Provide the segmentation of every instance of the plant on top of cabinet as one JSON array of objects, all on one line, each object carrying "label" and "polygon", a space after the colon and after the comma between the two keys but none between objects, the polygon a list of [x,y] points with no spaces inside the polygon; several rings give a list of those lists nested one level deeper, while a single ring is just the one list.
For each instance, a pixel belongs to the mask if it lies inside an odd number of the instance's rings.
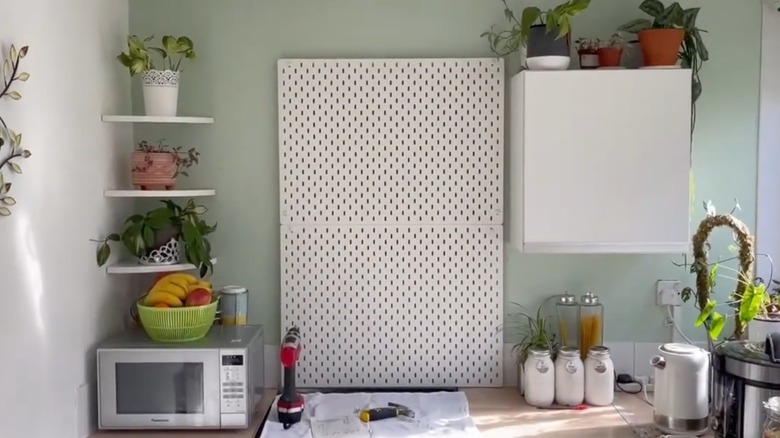
[{"label": "plant on top of cabinet", "polygon": [[[129,69],[131,76],[143,74],[143,89],[145,112],[148,116],[177,116],[178,93],[182,60],[194,60],[196,56],[191,38],[185,37],[164,36],[161,41],[163,47],[147,47],[147,45],[155,36],[151,36],[142,40],[137,35],[129,35],[127,39],[128,45],[128,53],[122,52],[116,57],[122,64]],[[155,56],[160,58],[161,64],[155,62]]]},{"label": "plant on top of cabinet", "polygon": [[615,33],[610,38],[603,46],[599,47],[597,52],[600,67],[613,68],[621,66],[622,56],[627,43],[625,39],[619,33]]},{"label": "plant on top of cabinet", "polygon": [[577,47],[577,51],[579,58],[580,69],[594,69],[599,67],[598,50],[601,43],[599,39],[585,38],[580,38],[575,41]]},{"label": "plant on top of cabinet", "polygon": [[[689,271],[696,274],[696,290],[689,287],[684,288],[681,295],[684,303],[695,297],[694,305],[700,313],[695,323],[696,327],[704,326],[709,335],[710,346],[720,335],[725,325],[726,318],[731,317],[735,318],[735,328],[731,338],[739,340],[744,338],[746,327],[752,320],[766,311],[769,298],[766,292],[766,285],[754,278],[754,237],[747,226],[732,214],[717,214],[711,203],[705,203],[707,215],[700,223],[692,239],[694,261]],[[707,241],[712,231],[719,227],[729,227],[734,235],[738,253],[737,259],[739,264],[738,270],[726,266],[721,263],[710,264],[707,259],[710,246]],[[736,288],[726,303],[718,304],[711,295],[721,268],[733,271],[736,278],[723,276],[737,281]],[[714,310],[720,305],[736,308],[733,315],[724,315]]]},{"label": "plant on top of cabinet", "polygon": [[641,10],[651,16],[654,20],[638,19],[621,26],[620,31],[638,34],[645,66],[654,66],[675,65],[680,58],[682,68],[690,68],[692,72],[692,130],[695,125],[695,105],[702,92],[702,86],[700,78],[700,70],[704,62],[709,61],[709,53],[704,42],[702,35],[703,30],[698,28],[696,23],[700,8],[683,9],[677,1],[667,7],[659,0],[644,0],[640,5]]},{"label": "plant on top of cabinet", "polygon": [[193,148],[184,151],[181,146],[173,147],[161,140],[156,144],[152,144],[144,140],[139,143],[136,151],[131,154],[131,179],[133,185],[143,190],[165,189],[170,190],[174,188],[178,175],[189,176],[186,169],[198,164],[200,154]]},{"label": "plant on top of cabinet", "polygon": [[570,0],[544,12],[536,6],[526,7],[523,11],[519,21],[507,4],[505,0],[503,0],[505,17],[512,25],[511,29],[498,32],[494,32],[492,28],[480,36],[488,38],[492,52],[499,56],[504,56],[514,53],[522,47],[527,47],[527,67],[532,70],[564,70],[568,68],[570,61],[570,48],[571,18],[580,14],[589,6],[591,0]]},{"label": "plant on top of cabinet", "polygon": [[[22,134],[9,129],[4,119],[0,115],[0,217],[10,216],[11,212],[9,207],[16,204],[16,200],[8,194],[13,184],[6,181],[2,170],[7,165],[13,173],[21,174],[22,170],[18,163],[11,160],[19,158],[25,159],[31,157],[31,152],[21,147],[22,139]],[[21,99],[21,93],[10,89],[17,81],[26,82],[30,77],[29,73],[19,71],[20,62],[28,53],[28,46],[23,47],[17,51],[16,47],[12,45],[9,52],[9,57],[4,60],[3,67],[3,84],[0,99],[8,97],[15,101]]]},{"label": "plant on top of cabinet", "polygon": [[191,198],[183,208],[170,200],[162,200],[165,206],[150,211],[143,215],[138,214],[130,216],[126,221],[124,231],[120,234],[111,234],[99,243],[96,256],[98,266],[103,266],[109,259],[111,252],[110,243],[121,241],[127,250],[138,259],[141,264],[152,265],[167,265],[179,263],[179,239],[184,241],[183,250],[186,260],[197,267],[202,278],[213,269],[211,245],[206,236],[214,232],[218,225],[209,225],[200,217],[209,211],[205,206],[195,204]]}]

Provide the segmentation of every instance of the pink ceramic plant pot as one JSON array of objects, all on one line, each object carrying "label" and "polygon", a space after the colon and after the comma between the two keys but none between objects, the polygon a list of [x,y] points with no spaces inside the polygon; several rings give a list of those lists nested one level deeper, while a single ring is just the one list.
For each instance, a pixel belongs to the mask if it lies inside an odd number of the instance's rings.
[{"label": "pink ceramic plant pot", "polygon": [[174,154],[165,152],[152,152],[134,151],[131,157],[131,181],[134,186],[142,190],[170,190],[175,188],[177,168],[177,158]]}]

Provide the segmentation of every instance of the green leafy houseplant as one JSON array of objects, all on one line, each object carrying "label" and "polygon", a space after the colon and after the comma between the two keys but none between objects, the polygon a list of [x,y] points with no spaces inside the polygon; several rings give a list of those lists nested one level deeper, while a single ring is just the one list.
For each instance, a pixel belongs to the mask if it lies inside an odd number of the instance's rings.
[{"label": "green leafy houseplant", "polygon": [[519,21],[514,13],[508,6],[505,0],[503,0],[505,17],[511,24],[511,29],[495,32],[492,28],[480,36],[488,39],[492,51],[498,56],[505,56],[515,52],[527,44],[531,27],[536,24],[545,26],[548,32],[557,32],[557,39],[567,36],[571,30],[571,18],[580,14],[589,6],[591,0],[570,0],[559,5],[554,8],[544,11],[535,6],[527,7],[523,10]]},{"label": "green leafy houseplant", "polygon": [[208,211],[206,207],[195,204],[194,200],[190,199],[184,208],[169,200],[160,201],[166,205],[150,211],[144,215],[133,215],[126,220],[124,231],[120,234],[111,234],[99,243],[96,256],[98,266],[103,266],[109,259],[111,252],[110,243],[121,241],[126,249],[137,258],[143,256],[155,248],[155,244],[160,234],[172,233],[174,237],[182,238],[184,245],[184,252],[187,262],[196,265],[202,278],[210,271],[213,271],[213,267],[210,241],[205,237],[216,230],[217,225],[209,225],[200,217]]},{"label": "green leafy houseplant", "polygon": [[144,165],[132,167],[132,172],[144,172],[153,164],[153,160],[150,154],[154,154],[161,153],[170,154],[176,167],[173,179],[181,175],[187,177],[189,176],[186,170],[199,163],[200,154],[194,147],[184,151],[182,146],[173,147],[167,144],[162,139],[155,145],[144,140],[138,144],[137,151],[144,154]]},{"label": "green leafy houseplant", "polygon": [[[516,358],[518,366],[524,364],[531,349],[540,349],[549,350],[551,354],[554,354],[558,346],[557,338],[552,329],[549,317],[542,316],[542,312],[543,306],[540,306],[534,316],[524,312],[509,314],[510,320],[507,325],[514,333],[520,337],[520,341],[515,344],[512,349],[513,354]],[[520,307],[524,307],[516,303],[512,303]]]},{"label": "green leafy houseplant", "polygon": [[[7,182],[2,170],[7,166],[13,174],[22,174],[21,166],[14,160],[28,158],[32,155],[30,151],[22,147],[22,134],[15,132],[9,128],[4,119],[0,115],[0,218],[11,215],[10,207],[16,204],[16,200],[9,195],[12,186],[12,182]],[[12,45],[9,51],[9,56],[3,61],[3,82],[0,94],[0,100],[7,97],[15,101],[21,100],[22,95],[17,91],[11,89],[17,81],[24,82],[30,78],[30,73],[20,71],[21,60],[27,55],[29,48],[25,46],[18,50]]]},{"label": "green leafy houseplant", "polygon": [[695,126],[695,105],[702,93],[702,85],[700,77],[700,71],[703,63],[709,60],[709,53],[702,36],[705,31],[697,27],[697,20],[700,8],[693,8],[683,9],[678,2],[673,2],[667,7],[659,0],[644,0],[640,5],[640,10],[648,14],[652,19],[636,19],[620,27],[620,31],[638,34],[645,30],[656,29],[684,29],[684,36],[679,55],[682,67],[692,69],[692,126]]},{"label": "green leafy houseplant", "polygon": [[[158,66],[162,66],[165,69],[173,71],[180,71],[183,59],[194,60],[196,56],[193,43],[191,39],[185,36],[180,37],[168,36],[164,36],[161,41],[163,47],[147,47],[147,44],[153,40],[154,35],[143,39],[135,35],[129,35],[127,39],[128,45],[128,52],[122,52],[117,57],[121,64],[128,68],[132,76],[151,70],[159,70]],[[161,64],[156,64],[152,55],[154,52],[161,60]]]},{"label": "green leafy houseplant", "polygon": [[[757,316],[766,311],[770,300],[763,282],[754,280],[753,273],[755,259],[754,250],[754,238],[746,225],[732,214],[716,214],[710,202],[704,205],[708,213],[702,221],[692,239],[694,261],[689,270],[696,275],[696,289],[686,288],[682,291],[682,299],[686,302],[695,297],[695,306],[700,312],[695,324],[696,327],[704,326],[708,333],[710,342],[717,340],[721,333],[729,316],[735,319],[735,328],[731,338],[739,340],[744,339],[746,326]],[[719,263],[709,264],[708,259],[709,244],[708,239],[712,231],[719,227],[727,227],[734,233],[739,267],[736,271]],[[733,315],[724,315],[716,311],[718,304],[711,296],[721,268],[729,269],[736,274],[736,278],[726,277],[736,280],[736,290],[729,296],[728,303],[722,303],[735,309]]]}]

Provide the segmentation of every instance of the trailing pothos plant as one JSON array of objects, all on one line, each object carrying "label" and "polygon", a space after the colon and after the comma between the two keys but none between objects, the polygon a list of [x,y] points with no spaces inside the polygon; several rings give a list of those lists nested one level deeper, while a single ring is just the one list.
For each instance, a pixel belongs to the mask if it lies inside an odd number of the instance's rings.
[{"label": "trailing pothos plant", "polygon": [[[508,315],[510,320],[505,326],[520,337],[520,341],[513,346],[512,351],[516,358],[518,366],[524,364],[531,349],[540,349],[549,350],[551,354],[555,354],[559,344],[556,335],[553,331],[549,317],[542,316],[542,311],[544,304],[537,309],[535,316],[522,311]],[[521,304],[513,303],[519,307],[524,308]]]},{"label": "trailing pothos plant", "polygon": [[201,277],[206,276],[213,268],[211,245],[206,236],[214,232],[217,228],[217,224],[209,225],[200,217],[209,211],[205,206],[195,204],[191,198],[183,208],[170,200],[161,201],[165,206],[150,211],[143,215],[138,214],[130,216],[126,221],[124,231],[120,234],[111,234],[99,242],[96,256],[98,266],[103,266],[109,259],[111,252],[110,242],[121,242],[130,253],[137,257],[143,256],[156,249],[158,237],[169,233],[183,241],[184,251],[186,260],[197,267]]},{"label": "trailing pothos plant", "polygon": [[700,77],[700,71],[703,63],[709,60],[709,53],[702,36],[706,31],[697,27],[697,19],[700,11],[698,7],[683,9],[678,2],[673,2],[667,7],[659,0],[644,0],[640,5],[640,10],[649,15],[652,19],[636,19],[620,27],[619,31],[637,34],[645,30],[654,29],[682,29],[685,33],[679,56],[682,67],[692,71],[692,86],[691,90],[692,106],[692,131],[695,126],[696,120],[696,103],[702,93],[702,85]]},{"label": "trailing pothos plant", "polygon": [[[696,274],[696,288],[685,287],[682,292],[682,300],[686,302],[695,297],[694,305],[700,312],[695,324],[696,327],[705,327],[709,336],[710,345],[719,338],[728,318],[734,318],[735,330],[729,339],[744,340],[746,326],[756,317],[766,311],[770,298],[764,283],[753,276],[755,259],[754,250],[754,238],[745,224],[733,215],[734,210],[727,214],[717,214],[711,203],[705,203],[706,214],[693,237],[693,251],[694,261],[690,268],[690,272]],[[718,227],[728,227],[734,233],[739,269],[734,269],[719,263],[709,264],[708,259],[709,246],[708,239],[712,231]],[[736,281],[735,291],[729,295],[727,302],[720,304],[711,296],[718,277],[723,277]],[[715,309],[723,305],[733,308],[733,315],[723,315]],[[736,277],[719,274],[720,268],[732,271]]]},{"label": "trailing pothos plant", "polygon": [[508,7],[506,0],[502,0],[505,6],[504,13],[506,18],[512,26],[510,29],[498,32],[494,32],[492,28],[480,36],[488,39],[492,51],[498,56],[505,56],[515,52],[522,47],[526,46],[531,27],[535,25],[545,26],[548,32],[557,32],[557,39],[565,37],[571,32],[571,18],[582,13],[590,5],[590,0],[569,0],[551,9],[544,11],[535,6],[526,7],[522,12],[520,20],[517,19],[513,11]]},{"label": "trailing pothos plant", "polygon": [[[5,217],[11,214],[10,207],[16,204],[16,200],[9,195],[13,183],[6,181],[6,177],[3,171],[6,166],[13,173],[18,174],[22,173],[21,167],[18,163],[18,159],[25,159],[31,156],[30,151],[22,147],[22,134],[9,129],[4,118],[0,115],[0,216]],[[25,46],[18,50],[12,45],[9,51],[8,57],[4,60],[2,69],[3,79],[2,91],[0,91],[0,99],[7,98],[16,101],[21,99],[21,94],[11,89],[17,81],[22,82],[28,81],[30,73],[20,71],[21,60],[27,55],[29,48]]]},{"label": "trailing pothos plant", "polygon": [[[169,36],[164,36],[161,41],[162,47],[147,47],[147,43],[151,42],[155,38],[152,36],[142,39],[135,35],[129,35],[127,39],[128,47],[128,53],[122,52],[117,57],[121,64],[128,68],[132,76],[151,70],[158,70],[158,66],[171,71],[180,71],[183,59],[191,60],[195,59],[194,45],[191,39],[185,36],[179,37]],[[157,64],[152,56],[154,52],[161,60],[162,64]]]}]

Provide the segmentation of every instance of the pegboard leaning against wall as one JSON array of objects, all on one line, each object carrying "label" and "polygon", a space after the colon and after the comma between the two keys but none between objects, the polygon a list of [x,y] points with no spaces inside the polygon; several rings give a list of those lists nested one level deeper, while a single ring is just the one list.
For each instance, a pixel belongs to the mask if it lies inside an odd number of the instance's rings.
[{"label": "pegboard leaning against wall", "polygon": [[282,332],[295,323],[300,326],[307,347],[298,369],[299,385],[312,388],[343,387],[502,386],[503,342],[497,331],[503,320],[503,223],[504,68],[502,59],[468,59],[279,60],[278,67],[280,170]]}]

